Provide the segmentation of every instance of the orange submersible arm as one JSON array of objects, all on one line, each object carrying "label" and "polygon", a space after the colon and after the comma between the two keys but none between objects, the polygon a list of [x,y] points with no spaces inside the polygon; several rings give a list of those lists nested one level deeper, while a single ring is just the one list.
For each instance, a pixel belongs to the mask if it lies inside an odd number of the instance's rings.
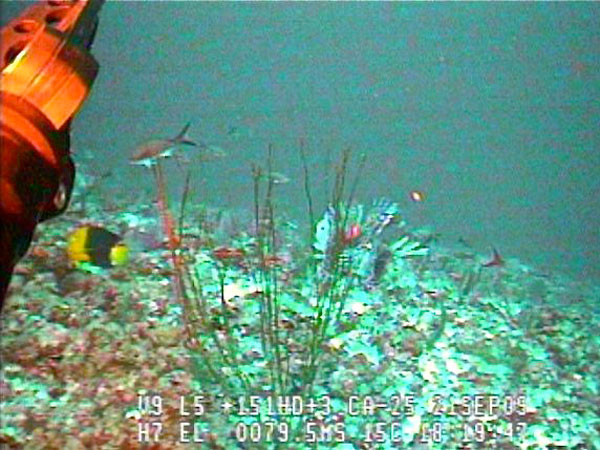
[{"label": "orange submersible arm", "polygon": [[75,172],[71,158],[69,133],[71,120],[88,95],[100,66],[90,53],[98,21],[98,14],[104,0],[47,0],[34,4],[0,30],[0,295],[0,312],[2,307],[14,266],[26,252],[38,223],[61,213],[66,209],[70,198]]}]

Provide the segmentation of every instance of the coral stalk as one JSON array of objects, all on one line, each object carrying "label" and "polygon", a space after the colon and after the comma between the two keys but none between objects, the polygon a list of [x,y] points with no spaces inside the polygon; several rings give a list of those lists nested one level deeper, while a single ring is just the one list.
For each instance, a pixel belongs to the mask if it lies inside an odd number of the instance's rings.
[{"label": "coral stalk", "polygon": [[166,185],[163,171],[158,161],[153,167],[157,191],[157,205],[162,222],[163,231],[167,237],[168,246],[174,270],[173,275],[173,280],[177,301],[181,304],[189,342],[192,342],[194,335],[192,321],[195,317],[189,299],[186,294],[186,291],[183,279],[185,267],[181,256],[178,252],[180,243],[180,239],[174,226],[175,222],[168,206],[168,201],[166,193]]}]

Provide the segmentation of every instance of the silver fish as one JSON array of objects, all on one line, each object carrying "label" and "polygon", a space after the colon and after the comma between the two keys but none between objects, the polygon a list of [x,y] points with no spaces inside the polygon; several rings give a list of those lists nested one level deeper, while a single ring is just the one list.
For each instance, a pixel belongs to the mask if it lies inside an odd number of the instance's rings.
[{"label": "silver fish", "polygon": [[167,139],[160,139],[147,141],[136,148],[129,160],[131,164],[142,165],[149,167],[156,163],[159,158],[167,158],[172,156],[177,148],[182,145],[197,146],[199,145],[187,137],[187,132],[192,122],[188,122],[183,128],[177,136]]},{"label": "silver fish", "polygon": [[314,237],[313,248],[324,254],[327,253],[334,239],[336,214],[335,208],[331,205],[329,205],[326,210],[321,220],[317,223]]},{"label": "silver fish", "polygon": [[206,144],[201,143],[200,145],[203,151],[200,155],[200,161],[210,161],[218,159],[224,158],[228,155],[227,151],[220,147],[216,145]]},{"label": "silver fish", "polygon": [[265,179],[272,182],[275,185],[286,184],[290,182],[290,178],[288,177],[284,174],[280,172],[271,171],[270,173],[265,173],[261,178]]}]

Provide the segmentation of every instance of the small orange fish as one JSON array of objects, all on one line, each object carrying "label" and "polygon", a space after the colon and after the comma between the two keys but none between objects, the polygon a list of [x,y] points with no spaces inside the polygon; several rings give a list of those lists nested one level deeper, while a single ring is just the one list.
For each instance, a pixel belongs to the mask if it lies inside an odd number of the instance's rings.
[{"label": "small orange fish", "polygon": [[345,245],[349,245],[353,243],[362,236],[362,229],[360,225],[356,223],[354,223],[346,230],[342,237],[342,241]]},{"label": "small orange fish", "polygon": [[214,258],[221,261],[233,261],[242,259],[245,255],[244,251],[238,248],[222,246],[214,249],[212,252]]},{"label": "small orange fish", "polygon": [[130,158],[130,164],[143,165],[149,167],[155,164],[158,159],[171,157],[174,153],[178,146],[185,145],[194,146],[198,146],[198,144],[187,137],[187,132],[192,122],[188,122],[183,128],[178,135],[173,138],[152,140],[146,142],[138,146]]},{"label": "small orange fish", "polygon": [[412,201],[417,202],[422,202],[424,199],[424,195],[421,191],[415,190],[414,190],[410,192],[409,195]]},{"label": "small orange fish", "polygon": [[280,267],[284,266],[286,263],[286,258],[283,257],[278,255],[269,255],[269,254],[264,256],[264,258],[262,262],[262,266],[265,268],[269,268]]}]

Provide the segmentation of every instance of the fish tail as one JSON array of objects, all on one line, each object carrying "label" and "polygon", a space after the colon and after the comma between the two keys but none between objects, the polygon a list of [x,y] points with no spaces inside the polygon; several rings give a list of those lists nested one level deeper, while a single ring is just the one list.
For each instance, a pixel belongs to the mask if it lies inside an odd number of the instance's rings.
[{"label": "fish tail", "polygon": [[191,121],[190,121],[186,123],[186,124],[180,132],[180,133],[172,140],[178,144],[190,145],[194,146],[198,146],[198,145],[195,141],[191,140],[187,137],[187,132],[191,124]]}]

